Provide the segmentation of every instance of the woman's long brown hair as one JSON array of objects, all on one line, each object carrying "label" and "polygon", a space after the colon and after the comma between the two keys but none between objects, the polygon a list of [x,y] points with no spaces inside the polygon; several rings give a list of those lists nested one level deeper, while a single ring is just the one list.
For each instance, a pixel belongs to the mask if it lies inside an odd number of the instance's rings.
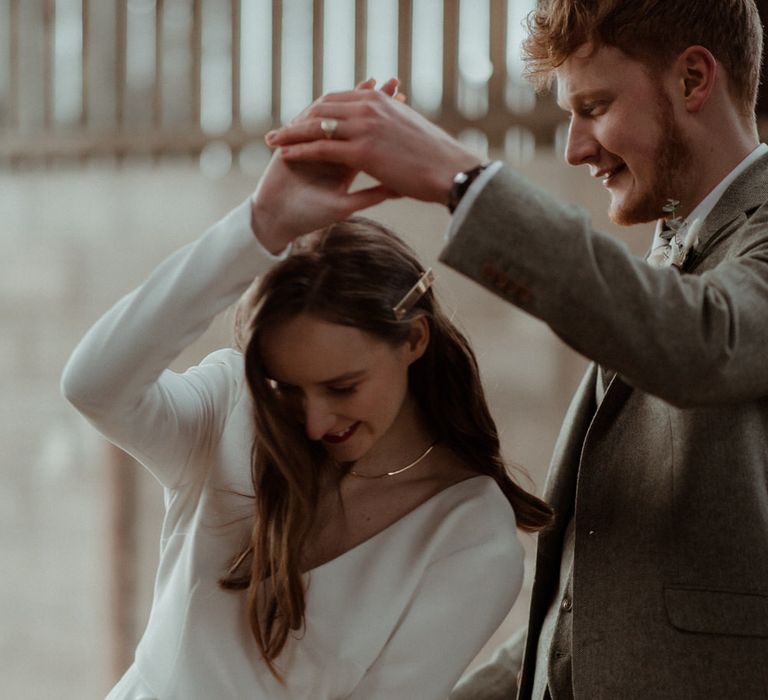
[{"label": "woman's long brown hair", "polygon": [[[455,453],[469,468],[494,478],[514,509],[519,528],[530,533],[548,526],[553,514],[548,505],[519,486],[508,473],[500,453],[498,432],[488,409],[475,357],[467,340],[442,311],[431,289],[424,294],[404,319],[398,320],[392,310],[425,271],[411,250],[396,235],[377,223],[357,216],[304,238],[286,259],[274,267],[261,279],[255,296],[238,312],[240,326],[247,327],[251,334],[244,351],[246,380],[253,396],[255,434],[251,462],[255,512],[250,545],[237,555],[220,584],[225,588],[248,590],[247,603],[250,627],[268,668],[280,679],[275,663],[292,630],[299,630],[304,623],[305,597],[301,565],[308,538],[316,522],[321,483],[343,475],[318,443],[309,442],[295,414],[274,389],[262,360],[261,343],[265,331],[303,312],[332,323],[355,327],[397,347],[408,340],[412,318],[423,315],[430,324],[430,342],[424,355],[409,367],[409,387],[435,439]],[[244,315],[251,316],[247,326],[242,325]]]}]

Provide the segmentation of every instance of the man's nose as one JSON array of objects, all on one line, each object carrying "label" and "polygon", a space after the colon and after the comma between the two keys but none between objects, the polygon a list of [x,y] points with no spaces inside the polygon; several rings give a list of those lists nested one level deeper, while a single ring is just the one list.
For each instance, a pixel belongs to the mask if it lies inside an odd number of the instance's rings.
[{"label": "man's nose", "polygon": [[565,159],[567,163],[574,166],[589,163],[597,160],[599,153],[599,144],[591,132],[589,126],[575,116],[569,125],[567,141],[565,151]]},{"label": "man's nose", "polygon": [[319,440],[333,428],[337,417],[331,411],[327,401],[316,397],[305,397],[303,401],[303,409],[305,429],[306,434],[309,439],[315,441]]}]

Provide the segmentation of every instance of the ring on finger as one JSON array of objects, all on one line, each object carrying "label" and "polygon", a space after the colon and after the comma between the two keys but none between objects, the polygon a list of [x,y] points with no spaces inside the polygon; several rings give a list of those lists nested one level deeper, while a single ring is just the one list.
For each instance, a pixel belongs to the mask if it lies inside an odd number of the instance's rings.
[{"label": "ring on finger", "polygon": [[320,122],[320,127],[326,139],[331,139],[333,138],[339,123],[337,119],[333,118],[323,118]]}]

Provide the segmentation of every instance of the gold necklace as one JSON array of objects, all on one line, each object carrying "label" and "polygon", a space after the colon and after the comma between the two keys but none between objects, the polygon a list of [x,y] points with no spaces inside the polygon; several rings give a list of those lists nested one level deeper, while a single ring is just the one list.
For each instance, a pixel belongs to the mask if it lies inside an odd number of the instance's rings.
[{"label": "gold necklace", "polygon": [[348,473],[349,475],[365,479],[377,479],[384,478],[400,474],[416,466],[429,455],[438,442],[436,441],[429,445],[427,449],[413,462],[399,469],[381,474],[372,476],[361,474],[351,469]]}]

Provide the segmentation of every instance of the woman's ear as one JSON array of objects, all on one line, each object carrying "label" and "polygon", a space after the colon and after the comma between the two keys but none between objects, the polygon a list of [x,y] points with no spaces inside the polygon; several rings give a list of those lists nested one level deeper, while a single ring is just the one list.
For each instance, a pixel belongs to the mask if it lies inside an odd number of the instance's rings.
[{"label": "woman's ear", "polygon": [[421,357],[428,347],[430,338],[430,328],[428,320],[425,316],[418,316],[411,321],[409,335],[406,345],[407,358],[410,365]]},{"label": "woman's ear", "polygon": [[683,97],[686,110],[693,113],[700,111],[706,104],[714,87],[717,71],[717,61],[709,50],[702,46],[695,45],[687,48],[677,59],[677,68],[683,91]]}]

